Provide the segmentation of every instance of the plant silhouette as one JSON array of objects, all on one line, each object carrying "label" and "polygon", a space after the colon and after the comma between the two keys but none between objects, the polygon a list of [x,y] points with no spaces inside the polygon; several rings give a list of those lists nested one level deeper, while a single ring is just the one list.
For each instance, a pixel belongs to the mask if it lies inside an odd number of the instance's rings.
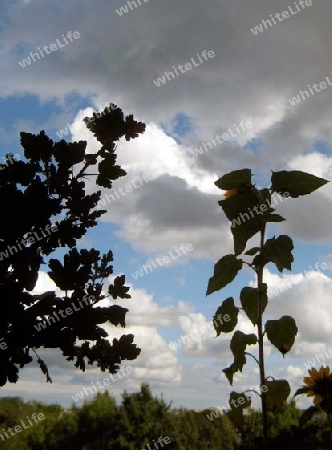
[{"label": "plant silhouette", "polygon": [[[116,143],[122,137],[129,141],[145,131],[145,124],[134,120],[132,115],[125,117],[121,108],[106,108],[100,117],[85,118],[84,122],[101,144],[101,148],[94,154],[86,154],[87,142],[54,142],[42,131],[37,135],[21,132],[21,142],[27,162],[19,161],[0,171],[0,199],[4,213],[0,226],[0,387],[8,382],[15,383],[19,380],[19,369],[30,363],[36,354],[38,363],[48,382],[52,382],[47,366],[37,353],[38,348],[59,348],[68,361],[74,361],[76,367],[84,371],[87,363],[114,374],[123,360],[135,360],[141,351],[133,342],[133,334],[122,335],[119,339],[107,340],[108,334],[101,325],[107,323],[124,326],[127,309],[117,305],[95,307],[106,296],[103,292],[104,281],[113,273],[113,255],[111,250],[103,254],[93,248],[77,250],[76,246],[77,240],[83,237],[88,229],[97,225],[97,219],[107,211],[95,209],[102,193],[99,189],[88,195],[85,190],[87,176],[94,177],[96,187],[111,188],[113,181],[125,175],[125,171],[116,163]],[[46,264],[49,268],[49,276],[65,294],[61,299],[53,290],[36,296],[32,292],[36,285],[40,268]],[[124,299],[131,298],[125,285],[125,275],[120,275],[108,287],[108,297]],[[59,249],[64,253],[63,260],[51,258],[44,259]],[[83,304],[82,298],[90,300]],[[92,173],[86,173],[93,167]],[[5,155],[8,160],[12,155]]]}]

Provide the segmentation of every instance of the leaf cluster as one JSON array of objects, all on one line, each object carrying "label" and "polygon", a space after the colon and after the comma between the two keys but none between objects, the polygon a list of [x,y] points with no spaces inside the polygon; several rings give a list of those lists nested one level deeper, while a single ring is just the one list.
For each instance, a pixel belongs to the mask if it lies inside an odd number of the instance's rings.
[{"label": "leaf cluster", "polygon": [[[95,177],[95,186],[111,189],[113,181],[127,174],[116,162],[116,144],[123,136],[127,140],[135,138],[145,130],[145,124],[134,120],[132,115],[125,117],[121,109],[117,108],[110,111],[106,108],[103,116],[94,120],[87,125],[103,146],[93,154],[87,154],[87,141],[72,142],[54,142],[42,130],[38,135],[21,132],[21,143],[26,161],[18,161],[0,172],[0,202],[5,213],[0,225],[0,295],[1,303],[0,326],[0,340],[6,344],[6,348],[0,350],[0,386],[17,382],[19,369],[32,362],[31,350],[36,353],[38,363],[47,380],[51,382],[47,366],[35,351],[40,348],[59,348],[68,361],[75,361],[75,366],[84,371],[87,364],[96,364],[101,370],[116,373],[122,360],[134,360],[141,351],[133,342],[133,334],[123,335],[118,339],[107,340],[108,334],[103,325],[108,323],[125,327],[125,317],[128,310],[117,305],[98,307],[94,306],[105,298],[103,284],[113,273],[113,255],[111,249],[102,254],[94,248],[77,250],[77,243],[106,211],[96,208],[102,193],[100,189],[90,193],[92,182],[87,193],[86,177]],[[66,293],[62,298],[54,292],[46,292],[39,295],[33,295],[40,269],[46,263],[49,268],[49,275],[59,289]],[[130,298],[123,274],[115,278],[108,288],[109,295],[113,300]],[[60,312],[74,305],[75,312],[65,317],[60,316]],[[64,254],[63,260],[48,257],[57,250]],[[44,325],[51,316],[63,317],[55,323]],[[92,298],[91,303],[81,308],[83,297]]]}]

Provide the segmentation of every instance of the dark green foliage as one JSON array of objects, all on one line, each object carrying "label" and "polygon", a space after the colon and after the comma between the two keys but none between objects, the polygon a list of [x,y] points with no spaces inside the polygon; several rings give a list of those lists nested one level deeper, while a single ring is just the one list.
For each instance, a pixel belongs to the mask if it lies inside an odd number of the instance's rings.
[{"label": "dark green foliage", "polygon": [[147,384],[143,384],[139,393],[128,394],[126,391],[122,396],[122,404],[119,409],[119,413],[122,423],[126,424],[127,429],[126,436],[129,444],[121,444],[122,436],[117,443],[116,448],[120,448],[124,450],[133,450],[136,448],[143,449],[149,443],[161,436],[167,436],[171,439],[171,443],[166,446],[167,450],[179,449],[178,440],[179,438],[178,429],[175,425],[173,416],[170,409],[170,405],[166,404],[163,398],[159,399],[153,397],[150,389]]},{"label": "dark green foliage", "polygon": [[267,240],[262,250],[262,255],[264,259],[264,263],[273,262],[277,267],[280,272],[282,272],[284,268],[291,270],[291,264],[294,260],[292,253],[294,246],[291,238],[286,235],[281,235],[276,239],[275,237]]},{"label": "dark green foliage", "polygon": [[[209,409],[199,412],[183,409],[174,409],[161,398],[154,398],[148,385],[143,384],[139,393],[123,393],[121,404],[117,405],[113,397],[107,392],[98,394],[94,399],[84,402],[80,408],[74,405],[68,411],[57,405],[46,405],[39,402],[24,402],[19,398],[0,398],[0,432],[14,426],[35,412],[44,414],[45,419],[4,441],[0,440],[0,450],[142,450],[149,442],[151,450],[155,450],[153,443],[161,436],[171,438],[171,443],[163,446],[162,450],[262,450],[260,435],[262,431],[261,413],[250,408],[235,429],[227,414],[220,414],[211,421],[205,417],[211,413]],[[328,431],[325,415],[312,418],[303,428],[299,428],[299,422],[302,412],[292,402],[284,405],[277,413],[268,412],[269,432],[269,450],[317,450],[328,449]]]},{"label": "dark green foliage", "polygon": [[80,408],[74,406],[69,410],[64,411],[59,405],[51,405],[47,406],[36,402],[25,403],[17,398],[0,400],[0,428],[5,430],[10,426],[14,426],[21,420],[35,412],[41,412],[46,416],[43,421],[0,443],[0,450],[142,450],[148,444],[155,450],[153,440],[157,441],[160,436],[170,438],[171,442],[163,447],[164,450],[234,450],[239,438],[229,419],[224,415],[211,422],[206,418],[206,411],[198,412],[183,409],[175,410],[161,398],[154,398],[148,385],[143,384],[139,392],[130,394],[126,392],[122,395],[122,402],[118,406],[110,393],[98,394],[93,400],[84,402]]},{"label": "dark green foliage", "polygon": [[268,411],[276,413],[282,411],[285,404],[289,395],[291,390],[289,384],[286,380],[276,380],[274,379],[270,381],[266,380],[265,383],[267,389],[266,396],[266,403]]},{"label": "dark green foliage", "polygon": [[218,180],[214,184],[219,188],[225,190],[237,189],[242,188],[251,188],[251,179],[252,175],[250,169],[243,169],[241,170],[236,170],[229,173],[225,175]]},{"label": "dark green foliage", "polygon": [[196,412],[191,410],[179,410],[177,416],[180,430],[181,442],[181,450],[194,449],[210,450],[214,449],[231,450],[235,449],[235,445],[239,442],[239,438],[232,424],[226,415],[223,415],[215,418],[212,422],[208,420],[206,416],[210,411],[206,410],[200,412]]},{"label": "dark green foliage", "polygon": [[265,325],[266,335],[269,340],[283,355],[287,353],[292,347],[294,343],[296,335],[298,331],[295,321],[291,316],[284,316],[277,320],[268,320]]},{"label": "dark green foliage", "polygon": [[222,258],[215,264],[214,271],[214,275],[209,280],[206,295],[210,295],[212,293],[221,289],[227,285],[227,284],[231,283],[238,273],[242,268],[242,261],[237,259],[234,255],[227,255]]},{"label": "dark green foliage", "polygon": [[223,369],[223,371],[228,379],[231,385],[233,385],[233,375],[238,371],[242,372],[243,366],[246,362],[246,357],[245,357],[247,345],[253,345],[257,343],[257,338],[255,334],[250,334],[248,335],[238,330],[234,334],[231,340],[230,348],[234,356],[234,361],[229,368]]},{"label": "dark green foliage", "polygon": [[[239,308],[236,308],[234,304],[234,299],[231,297],[222,302],[222,304],[217,310],[213,318],[214,328],[218,337],[221,332],[229,332],[233,330],[237,324]],[[228,315],[228,320],[224,322],[223,318]],[[218,319],[221,318],[221,320]]]},{"label": "dark green foliage", "polygon": [[[245,213],[249,218],[240,222],[242,223],[230,228],[233,235],[234,243],[234,252],[235,256],[240,255],[245,249],[248,240],[255,235],[259,231],[266,220],[263,216],[257,214],[253,216],[248,215],[248,209],[254,210],[255,207],[259,206],[260,200],[257,192],[252,189],[248,192],[244,192],[238,195],[235,195],[228,199],[219,201],[218,203],[222,208],[226,216],[231,222],[238,220],[239,217],[246,217]],[[269,210],[273,212],[274,208]]]},{"label": "dark green foliage", "polygon": [[[269,450],[316,450],[330,449],[328,429],[328,425],[324,414],[317,417],[301,429],[299,425],[302,412],[297,407],[294,401],[288,403],[284,403],[280,411],[274,413],[268,411],[269,437]],[[242,442],[237,450],[264,450],[261,438],[262,428],[261,413],[254,410],[250,410],[250,414],[246,415],[243,425],[238,427],[238,431],[242,436]]]},{"label": "dark green foliage", "polygon": [[[259,311],[258,292],[258,288],[245,287],[241,289],[240,297],[241,305],[247,316],[251,321],[253,325],[257,325],[259,318]],[[264,284],[264,291],[261,296],[261,312],[263,313],[266,307],[268,302],[267,295],[266,290],[267,292],[267,286],[268,285]]]},{"label": "dark green foliage", "polygon": [[76,415],[77,419],[77,428],[79,431],[76,436],[75,441],[79,448],[84,448],[87,450],[104,449],[111,448],[108,443],[116,440],[119,429],[117,423],[118,418],[116,402],[107,392],[104,394],[98,394],[93,401],[85,402],[82,407],[78,410]]},{"label": "dark green foliage", "polygon": [[[55,143],[42,131],[37,135],[21,132],[21,141],[26,162],[19,161],[0,171],[0,201],[4,215],[0,224],[0,295],[1,303],[0,326],[0,342],[5,342],[7,348],[0,348],[0,386],[17,382],[19,370],[32,361],[31,349],[36,355],[38,363],[47,380],[51,382],[46,363],[36,353],[37,348],[59,348],[68,361],[75,361],[75,366],[84,371],[87,364],[96,364],[101,370],[116,373],[122,361],[136,359],[140,351],[133,342],[133,335],[123,335],[120,339],[106,340],[108,334],[101,325],[108,322],[125,328],[125,317],[128,310],[119,306],[92,308],[106,296],[102,293],[103,283],[113,272],[113,255],[110,250],[103,254],[94,249],[78,251],[76,247],[77,240],[83,237],[88,229],[97,225],[97,220],[105,211],[96,208],[101,195],[100,189],[87,195],[85,178],[93,175],[96,187],[111,188],[113,181],[127,174],[122,168],[116,165],[116,142],[122,137],[129,141],[145,131],[145,124],[135,121],[132,116],[124,117],[120,107],[110,111],[106,108],[103,116],[92,121],[85,119],[88,127],[103,146],[94,154],[86,154],[87,143],[83,141],[68,143],[63,140]],[[32,296],[41,267],[47,263],[49,267],[49,275],[58,287],[67,294],[61,299],[52,292]],[[125,275],[121,275],[114,280],[114,284],[107,288],[113,299],[130,299],[125,282]],[[40,327],[48,317],[56,314],[62,319],[45,327]],[[61,248],[64,255],[63,260],[44,258]],[[74,304],[76,313],[63,317],[59,312]],[[85,295],[91,303],[80,308],[80,301]],[[49,232],[44,230],[52,225],[57,227]],[[23,240],[27,235],[31,241]],[[86,173],[93,166],[92,173]]]},{"label": "dark green foliage", "polygon": [[310,174],[299,171],[287,171],[273,172],[272,170],[272,175],[271,179],[272,185],[271,187],[273,192],[286,193],[292,198],[296,198],[300,196],[307,195],[313,192],[319,188],[325,185],[328,181]]}]

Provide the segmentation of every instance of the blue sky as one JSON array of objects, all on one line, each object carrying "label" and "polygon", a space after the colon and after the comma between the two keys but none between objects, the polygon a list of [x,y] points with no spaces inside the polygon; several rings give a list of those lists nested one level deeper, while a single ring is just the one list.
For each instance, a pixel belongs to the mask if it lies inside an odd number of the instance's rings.
[{"label": "blue sky", "polygon": [[[88,140],[88,152],[96,152],[99,146],[81,119],[113,102],[147,125],[144,135],[130,142],[120,141],[117,149],[118,159],[128,175],[114,183],[114,191],[149,172],[154,179],[106,206],[107,211],[98,225],[78,243],[78,248],[95,248],[103,252],[111,249],[114,254],[114,275],[125,273],[133,298],[122,303],[129,309],[126,332],[132,332],[143,353],[132,364],[134,372],[109,389],[118,398],[123,390],[137,390],[142,382],[149,382],[155,394],[161,393],[176,406],[199,408],[224,404],[233,388],[238,393],[258,383],[258,376],[251,360],[231,388],[221,370],[233,362],[229,349],[230,333],[217,338],[209,332],[173,351],[169,344],[210,321],[221,302],[232,295],[237,302],[241,288],[255,281],[248,269],[222,291],[206,297],[205,293],[215,262],[233,249],[229,224],[217,202],[224,195],[213,183],[224,174],[245,167],[251,168],[258,186],[269,185],[271,170],[302,170],[332,180],[331,89],[291,108],[288,100],[304,86],[321,80],[330,73],[329,25],[324,20],[331,12],[331,5],[317,5],[255,36],[249,31],[263,19],[289,5],[284,0],[276,7],[261,0],[229,2],[213,0],[204,6],[197,1],[171,0],[167,2],[152,0],[120,17],[115,10],[125,4],[118,0],[111,4],[107,1],[58,3],[52,0],[15,0],[2,6],[1,41],[2,76],[0,83],[0,158],[9,152],[22,155],[19,140],[20,131],[36,133],[43,129],[53,140],[58,140],[57,132],[70,126],[65,140]],[[266,312],[268,318],[293,315],[300,330],[292,351],[284,358],[266,341],[266,365],[270,374],[289,380],[294,394],[306,373],[305,363],[331,346],[332,230],[331,183],[310,196],[285,201],[276,208],[288,221],[271,227],[269,236],[289,233],[295,244],[293,271],[282,274],[269,265],[264,276],[271,289],[285,287],[281,293],[273,297]],[[57,352],[43,350],[43,358],[48,361],[54,384],[46,384],[35,363],[20,372],[20,383],[3,387],[3,395],[17,395],[70,406],[74,394],[102,376],[95,367],[80,373]],[[152,82],[167,70],[189,61],[204,50],[214,50],[216,57],[158,87]],[[53,43],[71,30],[80,32],[80,38],[23,68],[17,63],[40,47]],[[249,120],[253,127],[193,159],[190,150],[238,125]],[[132,275],[144,265],[168,254],[182,244],[191,244],[193,249],[170,263],[136,279]],[[44,267],[35,292],[54,289]],[[252,333],[250,322],[242,317],[238,329]],[[123,331],[108,326],[109,337],[121,335]],[[94,187],[90,179],[87,191]],[[300,38],[305,29],[306,41]]]}]

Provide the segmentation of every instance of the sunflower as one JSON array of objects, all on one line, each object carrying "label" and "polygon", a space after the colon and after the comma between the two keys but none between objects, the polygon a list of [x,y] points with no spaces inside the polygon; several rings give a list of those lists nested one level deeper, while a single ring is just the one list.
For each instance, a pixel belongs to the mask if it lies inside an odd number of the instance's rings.
[{"label": "sunflower", "polygon": [[303,377],[304,388],[305,392],[308,397],[314,397],[313,401],[315,405],[319,405],[323,401],[330,401],[332,397],[332,374],[329,367],[324,367],[322,365],[318,372],[315,368],[313,368],[308,370],[310,377]]},{"label": "sunflower", "polygon": [[236,189],[230,189],[232,190],[227,190],[225,194],[224,195],[224,199],[227,199],[233,196],[238,194],[238,190]]}]

